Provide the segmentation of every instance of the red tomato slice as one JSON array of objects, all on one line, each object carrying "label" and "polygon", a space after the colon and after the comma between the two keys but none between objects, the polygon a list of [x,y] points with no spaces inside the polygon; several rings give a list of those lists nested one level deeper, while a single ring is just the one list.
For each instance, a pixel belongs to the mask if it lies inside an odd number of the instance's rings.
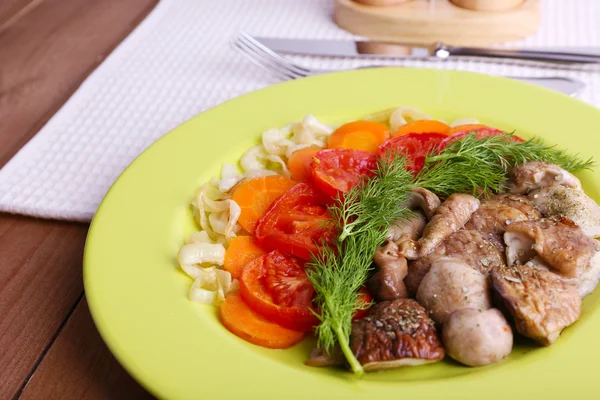
[{"label": "red tomato slice", "polygon": [[240,283],[240,294],[249,307],[266,318],[286,328],[301,331],[309,331],[320,322],[310,309],[314,294],[314,290],[305,272],[301,261],[278,251],[273,251],[245,265],[243,270]]},{"label": "red tomato slice", "polygon": [[[497,135],[505,133],[504,131],[493,128],[485,127],[480,128],[468,130],[457,132],[443,140],[442,141],[439,146],[439,150],[441,150],[448,146],[455,141],[458,140],[472,132],[475,133],[477,138],[481,139],[485,137]],[[513,135],[513,140],[517,142],[524,142],[524,140],[517,136]]]},{"label": "red tomato slice", "polygon": [[[372,297],[367,289],[363,287],[359,290],[358,295],[358,301],[364,304],[368,304],[372,302],[373,298]],[[352,321],[357,321],[355,320],[361,319],[368,315],[370,307],[362,310],[357,310],[355,314],[352,319]]]},{"label": "red tomato slice", "polygon": [[352,187],[356,186],[365,176],[369,177],[374,175],[374,172],[377,166],[377,157],[373,154],[361,150],[343,149],[325,149],[316,154],[311,165],[311,169],[313,180],[317,187],[329,196],[334,197],[341,193],[348,193]]},{"label": "red tomato slice", "polygon": [[306,183],[299,183],[272,203],[266,213],[258,222],[255,229],[255,235],[259,245],[275,250],[279,250],[285,253],[307,260],[311,259],[311,254],[318,251],[318,246],[325,243],[331,243],[335,238],[335,232],[327,227],[327,223],[331,218],[327,210],[326,203],[328,199]]},{"label": "red tomato slice", "polygon": [[435,133],[412,133],[395,137],[383,143],[378,150],[378,156],[383,157],[390,154],[393,155],[398,154],[407,156],[407,170],[416,175],[423,167],[426,156],[438,146],[447,136],[443,134]]}]

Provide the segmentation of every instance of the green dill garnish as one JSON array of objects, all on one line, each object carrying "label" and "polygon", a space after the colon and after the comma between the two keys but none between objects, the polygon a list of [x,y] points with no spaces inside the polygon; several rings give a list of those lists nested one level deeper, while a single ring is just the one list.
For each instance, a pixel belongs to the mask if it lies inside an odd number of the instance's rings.
[{"label": "green dill garnish", "polygon": [[593,164],[591,159],[583,160],[577,155],[570,155],[566,152],[555,147],[546,145],[537,137],[524,142],[518,142],[514,140],[512,134],[507,133],[478,139],[475,133],[471,133],[454,142],[437,154],[431,154],[426,158],[424,167],[415,179],[414,184],[430,190],[443,197],[448,196],[453,193],[487,194],[500,191],[510,169],[515,165],[530,161],[544,161],[555,164],[568,171],[575,171],[591,168]]},{"label": "green dill garnish", "polygon": [[399,206],[406,199],[411,187],[411,174],[405,170],[405,158],[396,158],[389,162],[380,159],[375,177],[355,187],[343,197],[339,197],[329,211],[340,233],[333,248],[323,246],[307,267],[308,277],[313,285],[317,294],[315,300],[317,306],[321,311],[319,317],[321,322],[316,329],[319,347],[330,352],[337,342],[356,375],[363,375],[363,369],[351,350],[349,344],[352,315],[361,307],[357,296],[359,288],[364,285],[372,266],[372,259],[377,247],[383,243],[390,224],[408,215],[411,211]]},{"label": "green dill garnish", "polygon": [[[356,235],[374,229],[380,229],[387,226],[406,215],[409,211],[405,209],[399,209],[398,204],[405,200],[411,187],[412,175],[405,170],[406,162],[404,158],[383,157],[378,163],[374,178],[369,180],[364,185],[359,185],[348,193],[342,198],[338,198],[336,204],[329,209],[333,221],[339,221],[339,227],[340,232],[339,239],[342,243],[349,235]],[[382,160],[392,160],[390,163]]]}]

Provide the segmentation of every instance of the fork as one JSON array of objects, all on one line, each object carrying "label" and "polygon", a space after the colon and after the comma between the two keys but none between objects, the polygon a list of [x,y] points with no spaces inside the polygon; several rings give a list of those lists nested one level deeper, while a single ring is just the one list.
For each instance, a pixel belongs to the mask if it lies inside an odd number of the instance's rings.
[{"label": "fork", "polygon": [[[243,31],[233,42],[233,46],[238,50],[250,61],[281,80],[296,79],[311,76],[335,72],[339,70],[327,69],[313,69],[304,67],[297,64],[282,56],[264,45]],[[556,90],[571,96],[577,96],[585,88],[585,84],[581,81],[570,78],[558,77],[508,77],[514,79],[535,84]],[[353,68],[357,69],[383,67],[380,65],[372,65]]]}]

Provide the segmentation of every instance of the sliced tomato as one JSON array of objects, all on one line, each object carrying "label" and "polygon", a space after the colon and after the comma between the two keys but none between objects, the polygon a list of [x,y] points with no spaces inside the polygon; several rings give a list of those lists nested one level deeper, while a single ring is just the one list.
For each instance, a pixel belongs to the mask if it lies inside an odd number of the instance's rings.
[{"label": "sliced tomato", "polygon": [[438,146],[447,136],[443,134],[435,133],[412,133],[392,138],[382,144],[378,150],[379,157],[387,157],[397,155],[405,155],[407,159],[406,169],[416,175],[422,169],[427,155],[437,148]]},{"label": "sliced tomato", "polygon": [[240,284],[240,293],[245,302],[255,311],[281,326],[289,329],[308,332],[320,322],[312,311],[311,304],[314,294],[314,290],[304,270],[303,262],[296,258],[275,250],[247,264],[243,269]]},{"label": "sliced tomato", "polygon": [[[367,289],[363,287],[359,290],[358,295],[358,301],[362,304],[369,304],[373,302],[373,297],[372,297]],[[370,307],[364,309],[360,309],[356,311],[354,317],[353,315],[352,321],[357,321],[355,320],[361,319],[368,315]]]},{"label": "sliced tomato", "polygon": [[[493,128],[483,126],[478,128],[473,129],[469,129],[457,132],[448,137],[441,142],[439,146],[439,150],[441,150],[448,146],[452,143],[462,138],[470,133],[475,133],[478,140],[485,137],[497,135],[506,133],[504,131]],[[517,142],[524,142],[523,139],[513,134],[513,140]]]},{"label": "sliced tomato", "polygon": [[351,188],[359,184],[364,177],[369,177],[373,176],[377,166],[377,157],[373,154],[361,150],[343,149],[328,149],[318,152],[315,156],[311,165],[311,169],[313,181],[318,188],[331,197],[335,197],[341,194],[349,192]]},{"label": "sliced tomato", "polygon": [[269,249],[276,250],[307,260],[311,259],[311,254],[317,251],[319,245],[332,242],[335,238],[335,232],[330,228],[328,223],[331,219],[326,206],[328,199],[311,186],[305,183],[299,183],[274,201],[263,217],[256,223],[255,234],[257,241],[260,245]]}]

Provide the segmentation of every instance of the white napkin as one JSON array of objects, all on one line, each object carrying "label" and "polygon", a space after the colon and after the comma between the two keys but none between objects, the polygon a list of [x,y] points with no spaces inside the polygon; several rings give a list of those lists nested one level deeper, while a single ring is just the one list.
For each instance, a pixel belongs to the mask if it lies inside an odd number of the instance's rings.
[{"label": "white napkin", "polygon": [[[0,210],[48,218],[87,221],[91,219],[107,190],[126,166],[157,138],[196,114],[228,99],[273,83],[275,79],[251,64],[233,50],[229,43],[241,29],[256,35],[305,38],[352,38],[350,34],[338,28],[331,20],[332,0],[230,0],[208,1],[186,0],[162,0],[151,14],[97,69],[46,125],[0,172]],[[519,43],[530,46],[600,46],[600,0],[542,0],[542,27],[538,33]],[[580,98],[600,107],[600,68],[594,66],[581,69],[570,67],[555,68],[511,61],[462,60],[441,62],[399,62],[381,61],[376,63],[467,70],[499,75],[530,76],[562,75],[581,79],[589,85]],[[348,68],[361,65],[358,60],[296,57],[297,61],[312,67]]]}]

